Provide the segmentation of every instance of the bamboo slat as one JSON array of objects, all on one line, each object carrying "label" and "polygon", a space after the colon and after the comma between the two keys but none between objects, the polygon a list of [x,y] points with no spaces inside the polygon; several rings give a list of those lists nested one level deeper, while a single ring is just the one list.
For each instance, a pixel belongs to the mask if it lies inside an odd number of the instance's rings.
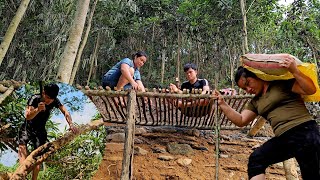
[{"label": "bamboo slat", "polygon": [[[221,126],[222,127],[235,127],[219,109],[219,107],[215,107],[217,100],[212,94],[195,94],[201,92],[198,90],[194,90],[194,95],[186,91],[182,94],[168,93],[168,90],[164,89],[155,90],[155,89],[151,92],[136,92],[136,102],[135,106],[136,110],[136,118],[135,125],[158,126],[171,126],[204,129],[214,129],[216,124],[214,120],[216,115]],[[96,105],[100,112],[104,114],[104,117],[107,117],[106,121],[126,124],[126,109],[116,104],[116,98],[119,102],[121,97],[127,106],[127,101],[128,91],[117,91],[96,89],[80,88],[84,93],[90,97]],[[238,95],[236,96],[224,96],[225,100],[231,107],[240,112],[248,101],[252,98],[252,96],[246,95]],[[103,97],[104,107],[99,103],[99,99],[93,97]],[[179,100],[182,104],[181,108],[177,108]],[[201,103],[207,101],[207,105],[200,106]]]}]

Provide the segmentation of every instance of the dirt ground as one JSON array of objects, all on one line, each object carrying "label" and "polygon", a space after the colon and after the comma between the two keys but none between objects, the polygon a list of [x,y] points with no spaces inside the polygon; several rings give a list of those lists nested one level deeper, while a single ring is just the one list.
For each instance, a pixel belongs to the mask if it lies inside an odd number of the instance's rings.
[{"label": "dirt ground", "polygon": [[[196,136],[181,132],[172,132],[171,131],[158,133],[148,133],[136,135],[136,139],[141,139],[133,146],[140,147],[148,152],[145,154],[134,155],[133,162],[133,179],[142,180],[204,180],[215,179],[216,163],[216,156],[214,140],[215,138],[212,132],[208,131],[199,131]],[[244,180],[248,179],[247,174],[247,164],[248,158],[253,149],[259,146],[271,136],[270,133],[260,133],[260,137],[248,138],[244,130],[221,130],[220,152],[218,176],[218,180]],[[123,148],[123,143],[107,142],[103,160],[92,180],[116,180],[120,179],[122,166]],[[186,143],[203,148],[193,148],[193,153],[186,155],[177,155],[171,154],[167,151],[163,152],[154,152],[154,148],[166,149],[169,142]],[[266,175],[267,179],[274,180],[285,180],[284,170],[281,162],[268,168]],[[189,159],[190,164],[186,165],[179,164],[179,159]],[[160,160],[158,156],[167,155],[173,157],[171,160]]]}]

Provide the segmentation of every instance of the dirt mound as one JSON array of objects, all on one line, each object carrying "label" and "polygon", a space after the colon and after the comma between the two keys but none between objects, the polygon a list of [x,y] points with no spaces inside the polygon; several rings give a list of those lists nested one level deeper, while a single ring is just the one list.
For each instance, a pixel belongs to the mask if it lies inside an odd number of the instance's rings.
[{"label": "dirt mound", "polygon": [[[133,179],[144,180],[169,180],[183,179],[202,180],[215,178],[216,164],[216,158],[214,135],[211,131],[183,130],[172,130],[163,128],[163,130],[157,131],[146,128],[144,132],[136,134],[135,141],[135,154],[133,160]],[[222,130],[221,133],[219,165],[219,179],[234,180],[242,180],[247,179],[247,164],[248,158],[251,152],[270,137],[259,137],[249,138],[240,130]],[[120,179],[122,166],[123,149],[124,145],[120,142],[111,142],[107,142],[103,160],[97,172],[92,179],[95,180],[105,179],[116,180]],[[267,169],[267,179],[272,179],[277,180],[285,179],[282,162]],[[188,153],[182,154],[177,153],[173,154],[168,151],[168,145],[173,143],[188,145],[193,149]],[[113,133],[122,133],[123,129],[117,132],[113,129]]]}]

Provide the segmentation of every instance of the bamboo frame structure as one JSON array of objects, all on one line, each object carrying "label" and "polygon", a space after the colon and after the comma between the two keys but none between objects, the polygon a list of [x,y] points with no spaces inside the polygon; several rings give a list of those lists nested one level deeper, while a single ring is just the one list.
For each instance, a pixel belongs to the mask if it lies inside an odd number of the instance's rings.
[{"label": "bamboo frame structure", "polygon": [[[133,153],[134,125],[153,126],[170,126],[201,129],[206,130],[214,130],[216,136],[215,141],[216,152],[215,159],[216,166],[215,179],[219,179],[219,151],[220,129],[236,129],[235,125],[233,125],[221,111],[218,105],[217,98],[210,94],[200,94],[201,90],[194,89],[191,94],[186,91],[182,94],[177,94],[169,93],[169,90],[165,89],[155,89],[151,92],[137,92],[132,90],[128,91],[112,91],[108,86],[105,90],[101,87],[90,89],[87,85],[85,88],[78,86],[77,88],[79,89],[91,99],[98,109],[106,122],[127,124],[126,129],[126,134],[124,152],[124,158],[122,164],[122,168],[121,179],[132,179],[133,177],[132,163],[133,157]],[[246,95],[242,96],[224,96],[229,105],[236,110],[240,112],[248,101],[253,97],[251,96]],[[208,102],[204,105],[201,105],[201,102]],[[183,105],[178,107],[179,102]],[[124,103],[124,107],[120,105]]]},{"label": "bamboo frame structure", "polygon": [[[169,93],[167,89],[155,89],[151,92],[136,92],[136,116],[135,125],[151,126],[170,126],[192,128],[203,130],[213,130],[218,122],[222,129],[238,129],[219,109],[217,105],[217,98],[210,94],[195,94],[202,91],[195,90],[193,94],[187,92],[182,94]],[[91,89],[87,87],[85,88],[78,86],[79,89],[90,98],[99,110],[106,122],[126,124],[127,120],[126,117],[127,113],[126,106],[128,103],[128,91],[114,91],[109,88],[105,90],[101,88]],[[249,95],[238,95],[236,96],[224,96],[224,98],[229,105],[237,111],[240,112],[246,104],[253,96]],[[116,103],[122,101],[123,101],[125,105],[124,107]],[[176,107],[179,100],[183,107]],[[200,105],[202,101],[206,101],[206,105]],[[250,128],[252,124],[249,124],[246,128]],[[214,122],[217,115],[218,121]]]}]

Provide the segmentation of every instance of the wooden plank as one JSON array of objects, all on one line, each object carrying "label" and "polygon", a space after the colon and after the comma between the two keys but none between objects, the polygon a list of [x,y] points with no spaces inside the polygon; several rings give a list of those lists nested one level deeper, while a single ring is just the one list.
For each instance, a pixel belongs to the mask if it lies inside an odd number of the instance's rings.
[{"label": "wooden plank", "polygon": [[128,101],[127,112],[127,125],[125,131],[125,140],[123,156],[122,167],[121,180],[131,180],[133,177],[133,172],[132,168],[133,168],[132,164],[133,164],[134,144],[134,140],[135,120],[135,114],[136,96],[136,92],[132,89],[129,94]]}]

